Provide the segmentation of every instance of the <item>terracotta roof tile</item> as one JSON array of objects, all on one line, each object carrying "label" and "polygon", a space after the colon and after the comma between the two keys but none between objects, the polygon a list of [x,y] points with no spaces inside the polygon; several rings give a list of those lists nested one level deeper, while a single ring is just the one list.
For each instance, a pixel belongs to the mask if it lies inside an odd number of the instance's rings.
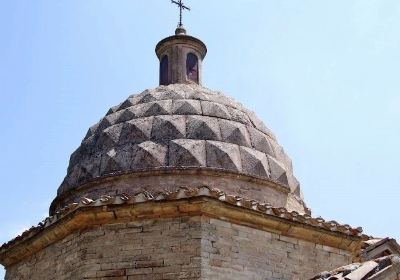
[{"label": "terracotta roof tile", "polygon": [[182,187],[176,191],[172,192],[166,190],[158,193],[141,192],[135,195],[122,194],[114,196],[105,195],[95,199],[85,197],[81,198],[78,202],[70,204],[55,213],[55,215],[48,217],[36,226],[31,228],[7,243],[5,243],[0,247],[0,251],[5,250],[22,240],[26,239],[33,236],[47,227],[53,224],[67,215],[81,208],[98,207],[109,205],[136,204],[151,201],[167,201],[198,197],[209,197],[233,205],[279,218],[289,221],[297,222],[309,225],[315,227],[352,236],[362,236],[362,228],[354,228],[347,225],[343,225],[339,224],[335,221],[325,221],[322,217],[314,218],[307,214],[300,214],[294,211],[289,211],[283,207],[277,208],[271,206],[271,205],[253,200],[249,200],[242,197],[227,194],[218,189],[205,187],[195,188]]},{"label": "terracotta roof tile", "polygon": [[395,274],[399,272],[400,262],[400,255],[392,255],[361,263],[355,263],[338,268],[330,272],[322,272],[309,280],[337,280],[341,279],[346,280],[361,280],[376,279],[375,277],[379,274],[386,272],[390,269],[394,267],[396,270]]}]

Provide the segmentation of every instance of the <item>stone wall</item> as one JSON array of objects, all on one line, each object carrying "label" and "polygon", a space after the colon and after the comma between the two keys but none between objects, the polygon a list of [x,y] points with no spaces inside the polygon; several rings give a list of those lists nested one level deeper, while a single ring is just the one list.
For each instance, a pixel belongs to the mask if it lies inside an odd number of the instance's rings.
[{"label": "stone wall", "polygon": [[333,269],[346,264],[351,263],[352,258],[349,252],[330,247],[296,239],[223,221],[214,219],[207,219],[203,222],[202,255],[202,273],[203,279],[224,279],[228,280],[233,279],[257,279],[280,280],[284,279],[299,280],[303,280],[308,279],[320,272]]},{"label": "stone wall", "polygon": [[63,240],[49,246],[25,261],[17,264],[7,269],[6,280],[18,280],[83,279],[133,280],[140,279],[200,279],[200,248],[201,228],[200,217],[188,218],[150,220],[139,222],[98,226],[92,229],[73,234]]},{"label": "stone wall", "polygon": [[27,259],[7,268],[6,280],[45,279],[91,279],[120,280],[149,279],[305,279],[323,270],[328,270],[352,262],[348,252],[279,235],[202,216],[197,216],[132,222],[97,226],[71,235],[45,248]]}]

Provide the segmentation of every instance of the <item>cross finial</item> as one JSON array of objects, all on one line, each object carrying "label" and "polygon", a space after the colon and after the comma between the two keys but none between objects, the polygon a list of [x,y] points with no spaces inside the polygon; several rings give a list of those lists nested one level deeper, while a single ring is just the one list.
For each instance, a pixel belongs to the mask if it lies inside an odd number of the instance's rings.
[{"label": "cross finial", "polygon": [[180,15],[178,27],[182,27],[183,25],[182,20],[182,16],[183,10],[189,10],[190,12],[190,8],[184,5],[183,0],[176,0],[178,1],[171,0],[171,3],[173,3],[179,6],[180,11]]}]

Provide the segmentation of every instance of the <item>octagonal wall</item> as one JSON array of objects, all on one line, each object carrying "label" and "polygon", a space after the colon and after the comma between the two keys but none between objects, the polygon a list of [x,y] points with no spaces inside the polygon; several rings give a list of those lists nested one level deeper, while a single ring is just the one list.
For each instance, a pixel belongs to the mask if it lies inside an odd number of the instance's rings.
[{"label": "octagonal wall", "polygon": [[27,258],[7,268],[6,280],[67,279],[119,279],[123,280],[146,279],[307,279],[318,272],[335,268],[350,262],[352,258],[349,252],[264,231],[203,216],[196,216],[154,220],[150,219],[134,222],[101,225],[74,233]]}]

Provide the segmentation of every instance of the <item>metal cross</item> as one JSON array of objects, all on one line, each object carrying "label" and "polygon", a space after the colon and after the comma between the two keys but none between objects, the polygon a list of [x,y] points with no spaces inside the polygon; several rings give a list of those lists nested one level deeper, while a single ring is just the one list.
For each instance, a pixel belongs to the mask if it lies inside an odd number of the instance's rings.
[{"label": "metal cross", "polygon": [[189,10],[190,12],[190,8],[184,5],[183,0],[179,0],[177,1],[171,0],[171,3],[173,3],[179,6],[180,10],[180,14],[179,25],[177,26],[181,27],[183,26],[182,19],[182,14],[183,10]]}]

